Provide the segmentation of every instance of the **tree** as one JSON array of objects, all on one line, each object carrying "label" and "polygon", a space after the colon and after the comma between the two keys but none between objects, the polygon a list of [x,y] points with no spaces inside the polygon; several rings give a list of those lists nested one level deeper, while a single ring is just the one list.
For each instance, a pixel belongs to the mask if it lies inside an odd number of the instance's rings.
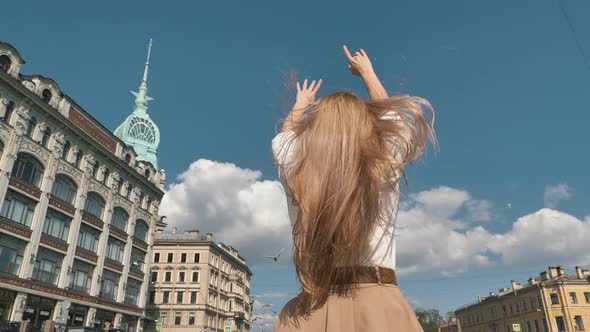
[{"label": "tree", "polygon": [[415,314],[419,322],[424,330],[433,329],[437,327],[444,322],[443,318],[437,309],[433,309],[425,310],[421,308],[417,308],[415,311]]},{"label": "tree", "polygon": [[446,321],[448,322],[452,322],[450,321],[454,318],[456,318],[455,313],[454,311],[448,311],[446,315]]}]

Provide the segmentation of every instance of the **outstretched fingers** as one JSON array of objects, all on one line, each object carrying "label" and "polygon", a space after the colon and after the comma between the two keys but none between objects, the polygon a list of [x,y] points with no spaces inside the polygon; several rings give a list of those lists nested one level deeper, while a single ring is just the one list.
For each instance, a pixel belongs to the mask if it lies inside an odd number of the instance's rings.
[{"label": "outstretched fingers", "polygon": [[[317,84],[314,89],[312,89],[313,94],[316,95],[319,90],[322,84],[323,80],[321,78],[317,83]],[[315,84],[315,81],[314,82]]]},{"label": "outstretched fingers", "polygon": [[353,58],[348,49],[344,44],[343,46],[343,50],[347,59],[349,62],[353,60]]}]

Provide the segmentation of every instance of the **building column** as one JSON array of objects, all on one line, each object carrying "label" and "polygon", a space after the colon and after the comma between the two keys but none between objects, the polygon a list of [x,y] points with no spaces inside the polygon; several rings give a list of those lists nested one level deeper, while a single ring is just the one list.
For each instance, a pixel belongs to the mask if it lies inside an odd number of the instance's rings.
[{"label": "building column", "polygon": [[72,303],[68,300],[57,301],[56,311],[55,309],[53,312],[52,320],[59,324],[67,324],[68,317],[69,313],[69,309]]},{"label": "building column", "polygon": [[[150,224],[147,241],[148,245],[148,249],[146,254],[144,268],[144,279],[141,287],[139,296],[138,301],[138,306],[145,308],[147,304],[147,296],[149,289],[151,274],[150,272],[151,268],[151,263],[153,255],[153,251],[154,235],[155,225],[157,221],[157,217],[153,217]],[[189,278],[191,276],[185,276],[185,278]]]},{"label": "building column", "polygon": [[119,302],[124,302],[126,290],[124,286],[126,285],[129,271],[131,263],[131,254],[133,246],[133,236],[135,228],[137,215],[137,210],[138,206],[135,201],[130,212],[129,220],[128,225],[128,236],[125,247],[122,261],[123,269],[119,283],[118,294],[116,300]]},{"label": "building column", "polygon": [[113,323],[115,328],[120,328],[121,326],[123,316],[124,315],[120,313],[116,313],[115,318]]},{"label": "building column", "polygon": [[86,319],[85,322],[85,326],[94,326],[94,322],[96,315],[96,313],[97,309],[93,307],[90,307],[87,313]]},{"label": "building column", "polygon": [[18,292],[15,298],[14,304],[13,305],[13,309],[10,317],[9,320],[18,322],[22,321],[22,317],[24,312],[24,309],[26,305],[27,295],[26,293]]},{"label": "building column", "polygon": [[16,160],[21,141],[26,129],[26,125],[29,118],[29,113],[27,109],[23,107],[20,107],[15,110],[11,120],[15,129],[11,131],[10,137],[8,142],[3,142],[5,143],[3,156],[1,157],[0,164],[0,207],[3,203],[8,187],[10,175],[15,161]]}]

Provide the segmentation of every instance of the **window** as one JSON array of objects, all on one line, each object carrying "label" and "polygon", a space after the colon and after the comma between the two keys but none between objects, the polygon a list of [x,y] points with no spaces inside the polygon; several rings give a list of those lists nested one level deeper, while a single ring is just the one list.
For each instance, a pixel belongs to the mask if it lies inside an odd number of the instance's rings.
[{"label": "window", "polygon": [[67,140],[64,145],[62,152],[62,159],[66,160],[67,161],[69,153],[71,149],[71,144],[69,140]]},{"label": "window", "polygon": [[182,253],[181,256],[181,263],[186,263],[187,254],[186,253]]},{"label": "window", "polygon": [[172,263],[173,261],[173,253],[168,253],[167,260],[168,263]]},{"label": "window", "polygon": [[590,303],[590,292],[585,292],[584,295],[586,303]]},{"label": "window", "polygon": [[537,298],[538,303],[538,307],[541,308],[543,308],[543,304],[542,297],[539,295]]},{"label": "window", "polygon": [[171,282],[171,272],[167,271],[165,274],[165,282]]},{"label": "window", "polygon": [[35,117],[33,116],[31,116],[28,121],[26,130],[26,134],[28,137],[32,137],[37,124],[37,121]]},{"label": "window", "polygon": [[531,332],[532,331],[530,321],[528,321],[526,322],[527,330],[527,331]]},{"label": "window", "polygon": [[90,192],[87,194],[87,198],[85,202],[84,210],[90,214],[100,219],[102,219],[105,206],[105,201],[101,196],[94,192]]},{"label": "window", "polygon": [[84,155],[84,153],[81,149],[77,149],[79,150],[76,152],[74,163],[75,167],[80,168],[81,166],[81,162]]},{"label": "window", "polygon": [[167,312],[161,312],[160,315],[160,320],[162,323],[162,325],[166,325],[167,319]]},{"label": "window", "polygon": [[569,292],[569,294],[570,300],[572,304],[576,304],[578,303],[577,298],[577,296],[575,292]]},{"label": "window", "polygon": [[71,219],[68,217],[51,209],[48,209],[43,226],[42,232],[53,237],[67,242],[69,230]]},{"label": "window", "polygon": [[137,300],[139,295],[139,291],[141,286],[141,282],[137,281],[134,279],[128,279],[126,284],[125,303],[126,303],[134,305],[137,305]]},{"label": "window", "polygon": [[160,261],[160,253],[155,253],[154,256],[154,262],[157,263]]},{"label": "window", "polygon": [[199,280],[199,272],[193,272],[192,277],[192,282],[198,282]]},{"label": "window", "polygon": [[535,332],[540,332],[539,325],[537,320],[535,320],[534,323],[535,328]]},{"label": "window", "polygon": [[79,232],[78,241],[77,245],[82,248],[90,251],[96,253],[97,247],[99,241],[100,231],[86,225],[82,225]]},{"label": "window", "polygon": [[194,263],[199,263],[200,261],[200,255],[199,253],[195,253],[194,256]]},{"label": "window", "polygon": [[180,325],[181,323],[181,312],[176,312],[175,315],[175,325]]},{"label": "window", "polygon": [[177,299],[176,303],[178,304],[182,304],[183,302],[183,293],[181,292],[177,292],[177,297],[176,301]]},{"label": "window", "polygon": [[189,312],[188,319],[188,324],[191,326],[195,324],[195,319],[196,313],[194,312]]},{"label": "window", "polygon": [[551,295],[550,293],[551,303],[554,304],[559,304],[558,294],[556,293],[552,293]]},{"label": "window", "polygon": [[102,183],[106,185],[109,177],[110,176],[110,172],[109,168],[105,168],[103,176]]},{"label": "window", "polygon": [[119,207],[115,207],[113,210],[113,215],[111,223],[113,226],[121,230],[126,231],[128,219],[129,217],[127,213],[123,208]]},{"label": "window", "polygon": [[155,291],[150,291],[149,296],[149,304],[154,304],[155,302]]},{"label": "window", "polygon": [[158,276],[158,272],[151,272],[151,281],[153,282],[157,282]]},{"label": "window", "polygon": [[129,198],[130,193],[131,193],[133,188],[131,184],[128,183],[127,186],[126,191],[124,196],[125,198]]},{"label": "window", "polygon": [[5,234],[0,233],[0,272],[2,272],[14,275],[18,275],[20,267],[22,264],[23,257],[27,242]]},{"label": "window", "polygon": [[27,183],[39,188],[44,169],[41,163],[34,157],[26,153],[19,153],[13,167],[12,172],[12,176],[17,178]]},{"label": "window", "polygon": [[63,259],[64,256],[52,251],[45,248],[39,248],[38,252],[35,258],[32,279],[46,283],[57,285]]},{"label": "window", "polygon": [[90,264],[78,260],[74,260],[73,268],[72,268],[69,285],[70,289],[71,289],[87,293],[90,291],[92,276],[94,270],[94,266]]},{"label": "window", "polygon": [[121,262],[123,258],[124,249],[125,247],[125,243],[117,239],[110,237],[109,237],[107,245],[107,250],[106,257],[107,257],[118,262]]},{"label": "window", "polygon": [[199,294],[195,291],[193,291],[191,292],[190,303],[192,304],[196,304],[197,302],[197,294]]},{"label": "window", "polygon": [[102,278],[100,281],[101,285],[100,289],[99,296],[111,299],[115,299],[117,295],[120,276],[116,273],[105,269],[102,273]]},{"label": "window", "polygon": [[9,102],[6,107],[5,112],[1,119],[1,121],[5,122],[6,123],[10,123],[10,121],[14,108],[14,104],[13,102]]},{"label": "window", "polygon": [[50,136],[51,138],[51,128],[47,127],[46,127],[43,133],[42,138],[41,144],[45,147],[48,147]]},{"label": "window", "polygon": [[582,317],[580,316],[576,316],[574,317],[575,325],[575,330],[578,331],[583,331],[585,330]]},{"label": "window", "polygon": [[52,195],[65,202],[73,206],[77,191],[77,185],[68,177],[62,174],[58,174],[53,184],[52,189]]},{"label": "window", "polygon": [[44,102],[45,101],[46,103],[50,103],[52,98],[52,92],[48,89],[44,89],[42,92],[42,96],[41,96]]},{"label": "window", "polygon": [[178,281],[183,283],[184,281],[185,283],[185,272],[179,272],[179,276]]},{"label": "window", "polygon": [[130,267],[131,269],[139,272],[143,272],[143,270],[145,262],[145,253],[142,251],[138,249],[134,248],[132,248],[131,257],[131,265]]},{"label": "window", "polygon": [[131,158],[130,154],[126,154],[125,156],[125,160],[127,164],[130,164],[131,160]]},{"label": "window", "polygon": [[513,315],[514,313],[512,304],[509,305],[510,310],[510,314]]},{"label": "window", "polygon": [[92,173],[92,177],[95,179],[97,179],[97,177],[99,169],[99,165],[98,161],[95,161],[93,165]]},{"label": "window", "polygon": [[137,220],[135,228],[134,237],[139,240],[145,242],[146,242],[147,233],[149,228],[146,222],[142,220]]},{"label": "window", "polygon": [[557,328],[558,332],[566,331],[564,320],[562,316],[557,316],[559,317],[555,317]]},{"label": "window", "polygon": [[544,332],[548,332],[549,331],[548,326],[546,319],[547,318],[543,318],[542,322],[543,326],[543,330]]},{"label": "window", "polygon": [[23,195],[17,193],[9,189],[6,195],[0,214],[1,216],[13,221],[30,227],[36,204],[37,202]]},{"label": "window", "polygon": [[523,311],[527,311],[527,305],[526,301],[523,301]]},{"label": "window", "polygon": [[12,64],[12,62],[11,58],[4,54],[0,56],[0,70],[1,70],[7,73],[10,69]]},{"label": "window", "polygon": [[170,302],[169,297],[169,293],[171,292],[167,291],[164,291],[163,294],[163,299],[162,303],[166,304]]},{"label": "window", "polygon": [[147,178],[149,178],[151,174],[150,173],[149,169],[146,169],[144,173]]}]

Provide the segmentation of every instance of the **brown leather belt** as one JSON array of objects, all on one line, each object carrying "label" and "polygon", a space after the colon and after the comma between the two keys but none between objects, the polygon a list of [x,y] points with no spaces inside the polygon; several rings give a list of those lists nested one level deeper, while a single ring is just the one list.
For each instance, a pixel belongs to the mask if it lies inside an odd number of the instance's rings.
[{"label": "brown leather belt", "polygon": [[397,281],[394,269],[391,269],[382,267],[372,266],[361,266],[353,268],[357,271],[357,278],[351,282],[356,283],[369,283],[390,284],[397,285]]}]

